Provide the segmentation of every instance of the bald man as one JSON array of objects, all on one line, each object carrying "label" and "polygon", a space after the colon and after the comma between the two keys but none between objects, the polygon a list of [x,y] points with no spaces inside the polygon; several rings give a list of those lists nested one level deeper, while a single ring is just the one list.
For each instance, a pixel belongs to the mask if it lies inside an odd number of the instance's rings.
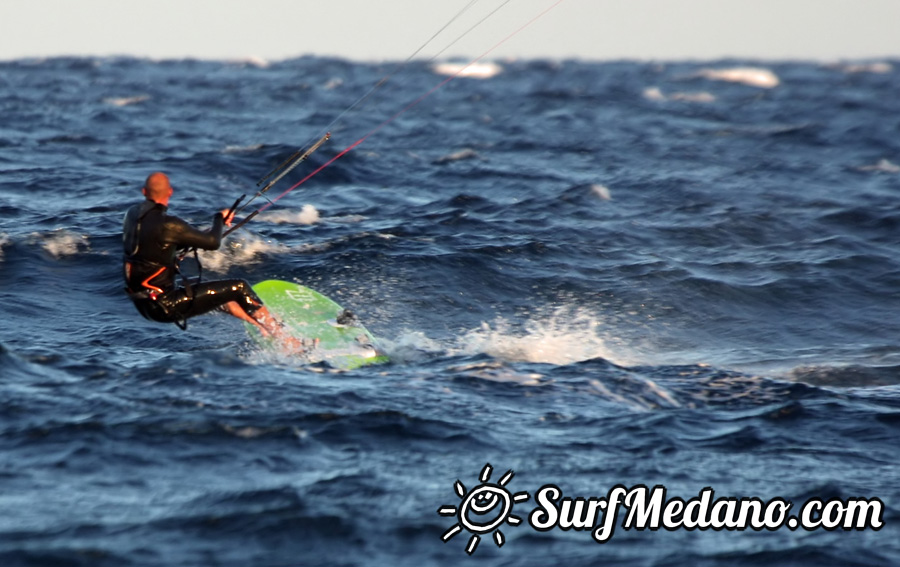
[{"label": "bald man", "polygon": [[213,250],[220,248],[224,223],[230,225],[232,218],[226,218],[227,210],[215,214],[212,227],[206,231],[200,231],[177,217],[167,214],[167,208],[174,191],[165,173],[155,172],[148,177],[142,190],[146,200],[131,207],[126,213],[123,224],[124,274],[127,290],[137,309],[145,318],[159,322],[174,322],[183,327],[187,319],[219,309],[256,326],[263,335],[284,339],[296,347],[295,342],[284,336],[280,326],[245,280],[236,279],[205,282],[184,287],[176,287],[177,257],[179,250],[194,248]]}]

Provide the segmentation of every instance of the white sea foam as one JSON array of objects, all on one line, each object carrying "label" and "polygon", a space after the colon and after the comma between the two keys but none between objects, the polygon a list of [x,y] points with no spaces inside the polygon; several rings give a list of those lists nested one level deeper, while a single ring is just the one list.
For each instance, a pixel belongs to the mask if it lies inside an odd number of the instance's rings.
[{"label": "white sea foam", "polygon": [[50,233],[31,233],[31,241],[39,243],[44,250],[56,258],[74,255],[89,247],[88,236],[78,234],[65,229],[59,229]]},{"label": "white sea foam", "polygon": [[481,79],[486,79],[491,78],[501,73],[503,69],[499,64],[492,62],[478,62],[469,64],[465,63],[451,62],[444,62],[433,65],[432,69],[435,73],[443,75]]},{"label": "white sea foam", "polygon": [[698,72],[696,76],[714,80],[739,83],[761,88],[773,88],[779,85],[780,81],[776,74],[769,69],[753,67],[735,67],[737,68],[714,69],[703,69]]},{"label": "white sea foam", "polygon": [[229,238],[218,251],[198,251],[204,269],[220,273],[226,272],[231,265],[244,265],[255,262],[264,254],[278,254],[290,252],[291,248],[275,241],[263,239],[248,233],[238,238]]},{"label": "white sea foam", "polygon": [[[641,364],[644,356],[637,350],[630,348],[605,319],[581,307],[561,307],[543,314],[533,314],[523,323],[514,325],[504,318],[498,318],[452,337],[435,339],[418,330],[402,329],[394,333],[377,333],[377,343],[396,364],[414,364],[437,357],[489,355],[501,364],[523,362],[563,365],[599,358],[621,365]],[[364,315],[364,322],[389,319],[391,314],[377,306],[370,306]],[[346,305],[354,305],[353,301],[345,297],[342,302]]]},{"label": "white sea foam", "polygon": [[262,221],[277,224],[289,224],[310,225],[318,223],[320,219],[319,211],[311,204],[305,204],[300,211],[293,211],[283,209],[265,213],[258,218]]},{"label": "white sea foam", "polygon": [[482,323],[481,327],[467,332],[459,340],[459,344],[453,350],[459,354],[470,355],[484,353],[503,361],[545,363],[563,365],[596,358],[602,358],[613,361],[618,357],[607,346],[607,341],[601,336],[602,324],[593,314],[560,307],[551,315],[528,320],[521,330],[514,330],[506,320],[500,318],[492,323]]},{"label": "white sea foam", "polygon": [[862,166],[858,168],[861,171],[865,171],[889,173],[900,173],[900,166],[886,159],[882,159],[876,164]]},{"label": "white sea foam", "polygon": [[149,95],[136,95],[138,96],[124,97],[115,97],[105,98],[102,102],[113,106],[122,107],[137,104],[151,99]]},{"label": "white sea foam", "polygon": [[610,191],[606,186],[598,184],[591,184],[591,191],[599,198],[603,200],[611,200],[611,195]]},{"label": "white sea foam", "polygon": [[643,94],[644,98],[650,100],[659,101],[663,101],[667,100],[667,98],[659,87],[648,87],[644,89]]},{"label": "white sea foam", "polygon": [[[312,244],[306,243],[291,247],[274,240],[261,238],[251,233],[244,233],[244,236],[234,240],[230,239],[217,251],[201,251],[200,254],[204,267],[219,272],[226,271],[230,266],[258,260],[262,254],[313,253],[326,251],[336,243],[345,241],[348,237],[341,237],[333,241]],[[275,224],[300,225],[309,226],[323,221],[318,210],[312,204],[306,204],[299,211],[279,210],[264,213],[257,217],[259,221]],[[355,215],[326,218],[328,222],[353,224],[363,221],[366,217]],[[372,233],[364,233],[355,237],[371,235],[387,239],[394,238],[392,234]]]}]

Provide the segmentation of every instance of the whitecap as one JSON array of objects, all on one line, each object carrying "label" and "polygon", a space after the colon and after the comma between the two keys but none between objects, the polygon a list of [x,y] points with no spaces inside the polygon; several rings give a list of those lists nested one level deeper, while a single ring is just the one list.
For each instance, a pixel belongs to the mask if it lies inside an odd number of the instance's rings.
[{"label": "whitecap", "polygon": [[320,222],[320,213],[312,204],[305,204],[300,211],[280,210],[263,214],[259,217],[261,221],[277,224],[287,224],[310,225]]},{"label": "whitecap", "polygon": [[44,250],[56,258],[60,258],[77,254],[88,247],[88,239],[86,235],[81,235],[70,231],[66,229],[58,229],[48,234],[34,233],[31,234],[32,241],[37,241]]},{"label": "whitecap", "polygon": [[745,84],[751,86],[762,88],[773,88],[779,85],[780,81],[776,74],[769,70],[764,68],[750,67],[735,67],[737,68],[714,69],[703,69],[698,72],[696,76],[708,79]]},{"label": "whitecap", "polygon": [[881,159],[877,164],[858,167],[859,171],[893,173],[900,173],[900,166],[886,159]]},{"label": "whitecap", "polygon": [[136,95],[138,96],[124,97],[112,97],[103,99],[104,103],[114,106],[121,107],[137,104],[151,99],[149,95]]},{"label": "whitecap", "polygon": [[656,101],[663,101],[667,100],[667,98],[659,87],[646,87],[643,92],[643,97],[646,99]]},{"label": "whitecap", "polygon": [[486,79],[491,78],[501,73],[503,69],[499,64],[492,62],[458,63],[459,62],[444,62],[432,65],[432,70],[438,74],[459,77],[482,79]]},{"label": "whitecap", "polygon": [[592,192],[599,198],[603,200],[611,200],[611,195],[610,191],[606,186],[598,184],[592,184],[590,187]]},{"label": "whitecap", "polygon": [[525,362],[564,365],[599,358],[614,361],[617,357],[600,333],[602,322],[592,314],[575,309],[560,308],[550,315],[527,321],[521,330],[515,330],[502,318],[490,323],[485,322],[478,328],[464,333],[453,350],[465,355],[487,354],[497,359],[508,362]]},{"label": "whitecap", "polygon": [[261,255],[285,253],[291,250],[288,246],[271,240],[267,240],[251,234],[247,234],[238,238],[232,238],[227,241],[217,250],[210,251],[204,250],[199,250],[199,256],[204,269],[219,273],[225,273],[232,265],[244,265],[257,261]]}]

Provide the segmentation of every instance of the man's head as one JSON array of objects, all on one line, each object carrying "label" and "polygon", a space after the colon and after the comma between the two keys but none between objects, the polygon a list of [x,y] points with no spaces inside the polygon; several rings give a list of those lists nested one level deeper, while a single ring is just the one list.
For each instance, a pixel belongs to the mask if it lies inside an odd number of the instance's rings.
[{"label": "man's head", "polygon": [[149,175],[142,190],[147,199],[163,205],[168,205],[168,202],[173,193],[173,189],[170,184],[168,176],[161,172],[156,172]]}]

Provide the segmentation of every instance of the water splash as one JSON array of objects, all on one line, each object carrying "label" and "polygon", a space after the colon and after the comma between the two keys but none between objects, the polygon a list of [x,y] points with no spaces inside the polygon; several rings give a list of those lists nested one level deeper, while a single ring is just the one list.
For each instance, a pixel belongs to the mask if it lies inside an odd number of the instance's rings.
[{"label": "water splash", "polygon": [[33,244],[37,243],[47,252],[56,258],[60,258],[77,254],[89,248],[88,236],[75,233],[66,229],[58,229],[52,232],[43,234],[35,232],[30,235],[29,242]]},{"label": "water splash", "polygon": [[281,210],[265,213],[258,218],[265,222],[276,224],[288,224],[311,225],[318,223],[321,219],[319,211],[312,204],[305,204],[300,211]]},{"label": "water splash", "polygon": [[266,255],[290,253],[291,248],[276,241],[265,239],[247,232],[243,237],[226,241],[219,250],[211,251],[198,251],[204,269],[224,274],[232,265],[245,265],[259,261]]},{"label": "water splash", "polygon": [[621,355],[608,347],[607,340],[601,334],[604,325],[595,315],[584,310],[560,307],[547,317],[540,316],[525,321],[521,328],[516,328],[502,317],[491,323],[484,322],[478,329],[471,330],[462,335],[451,350],[458,354],[471,355],[483,353],[504,361],[542,363],[565,365],[598,358],[614,361],[624,359]]}]

